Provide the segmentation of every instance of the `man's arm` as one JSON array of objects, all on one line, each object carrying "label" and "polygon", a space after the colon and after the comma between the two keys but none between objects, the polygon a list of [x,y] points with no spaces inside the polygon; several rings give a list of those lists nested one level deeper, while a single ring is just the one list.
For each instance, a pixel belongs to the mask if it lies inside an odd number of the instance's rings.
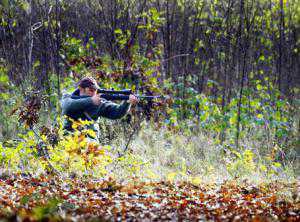
[{"label": "man's arm", "polygon": [[77,99],[72,99],[71,96],[67,96],[62,99],[62,108],[63,114],[78,112],[85,110],[88,107],[93,105],[94,104],[92,98],[90,97],[83,98]]},{"label": "man's arm", "polygon": [[122,117],[127,113],[130,108],[130,106],[135,104],[139,102],[138,101],[137,97],[133,95],[129,95],[129,100],[119,105],[110,101],[102,100],[99,107],[98,116],[103,116],[110,119],[118,119]]},{"label": "man's arm", "polygon": [[102,116],[111,119],[118,119],[124,116],[128,111],[130,107],[130,103],[126,102],[124,102],[121,104],[120,105],[106,100],[102,100],[101,105],[100,103],[99,109],[97,114],[98,116]]}]

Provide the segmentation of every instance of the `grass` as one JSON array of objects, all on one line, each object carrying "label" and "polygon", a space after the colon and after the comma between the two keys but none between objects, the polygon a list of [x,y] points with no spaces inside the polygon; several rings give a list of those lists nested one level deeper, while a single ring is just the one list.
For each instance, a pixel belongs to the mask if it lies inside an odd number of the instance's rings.
[{"label": "grass", "polygon": [[[165,127],[156,128],[153,124],[145,121],[141,122],[141,128],[130,137],[133,129],[127,124],[123,120],[113,121],[101,119],[99,126],[100,126],[101,138],[100,136],[101,145],[108,149],[106,153],[112,158],[112,162],[105,167],[108,177],[113,177],[119,180],[125,181],[135,177],[145,181],[154,180],[170,180],[175,181],[179,180],[190,181],[205,183],[221,183],[227,180],[246,181],[254,183],[268,182],[276,180],[282,180],[288,182],[294,182],[299,176],[299,160],[297,156],[296,148],[285,151],[274,145],[275,139],[270,136],[266,139],[267,132],[262,128],[256,129],[247,132],[240,141],[240,150],[236,150],[232,141],[228,139],[220,143],[215,132],[208,132],[202,129],[198,129],[192,133],[188,131],[184,132],[170,130]],[[67,174],[74,173],[80,175],[91,174],[87,176],[99,176],[101,165],[92,170],[79,172],[75,171],[66,171],[61,173]],[[33,160],[27,169],[35,173],[43,173],[42,165]],[[130,141],[126,152],[123,151],[128,143],[129,137]],[[9,168],[9,166],[3,164],[1,168]],[[122,158],[117,157],[121,154],[123,154]],[[61,152],[65,152],[62,147]],[[282,158],[284,153],[286,158]]]},{"label": "grass", "polygon": [[[199,178],[200,181],[210,183],[233,179],[238,180],[246,180],[257,183],[278,180],[289,181],[293,181],[298,177],[296,172],[299,165],[296,158],[294,161],[284,159],[280,159],[280,151],[270,147],[265,140],[254,139],[246,136],[241,141],[241,151],[236,153],[229,147],[230,141],[225,141],[221,144],[216,140],[214,135],[200,130],[196,134],[190,135],[185,135],[179,132],[172,132],[164,128],[157,129],[143,121],[142,128],[132,141],[124,158],[129,162],[123,161],[120,165],[117,161],[109,167],[109,171],[117,176],[115,178],[127,178],[131,176],[137,176],[141,179],[167,180],[171,177],[174,180],[188,180],[191,178]],[[123,137],[112,141],[111,145],[115,154],[126,144],[127,140]],[[136,173],[128,174],[129,167],[136,167]],[[269,156],[275,152],[273,159]],[[290,150],[291,154],[296,150]]]}]

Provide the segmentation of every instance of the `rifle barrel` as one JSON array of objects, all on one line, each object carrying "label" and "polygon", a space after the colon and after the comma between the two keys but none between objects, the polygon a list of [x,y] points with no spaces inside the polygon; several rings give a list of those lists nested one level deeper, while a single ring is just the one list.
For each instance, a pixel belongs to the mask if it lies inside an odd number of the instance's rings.
[{"label": "rifle barrel", "polygon": [[[101,94],[100,97],[105,99],[108,100],[129,100],[129,95],[113,94]],[[136,95],[137,98],[143,100],[152,100],[158,98],[164,98],[161,96],[154,96],[140,95]]]},{"label": "rifle barrel", "polygon": [[141,99],[150,100],[160,98],[164,98],[161,96],[155,96],[141,95],[137,95],[136,94],[137,98]]},{"label": "rifle barrel", "polygon": [[117,94],[128,95],[132,94],[132,90],[128,89],[120,90],[112,90],[102,89],[98,89],[97,92],[101,94],[101,93],[104,94]]},{"label": "rifle barrel", "polygon": [[101,94],[100,97],[105,99],[108,100],[129,100],[129,95],[125,95],[111,94]]}]

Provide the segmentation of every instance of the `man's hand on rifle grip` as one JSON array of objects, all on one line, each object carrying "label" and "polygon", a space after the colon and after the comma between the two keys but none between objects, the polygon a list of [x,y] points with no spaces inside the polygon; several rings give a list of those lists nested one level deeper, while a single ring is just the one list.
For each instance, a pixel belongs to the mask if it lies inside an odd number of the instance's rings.
[{"label": "man's hand on rifle grip", "polygon": [[90,98],[92,98],[92,102],[96,105],[100,105],[101,101],[100,94],[95,94],[95,95]]},{"label": "man's hand on rifle grip", "polygon": [[129,97],[129,101],[128,102],[132,105],[134,105],[139,102],[138,98],[136,96],[132,94],[130,94]]}]

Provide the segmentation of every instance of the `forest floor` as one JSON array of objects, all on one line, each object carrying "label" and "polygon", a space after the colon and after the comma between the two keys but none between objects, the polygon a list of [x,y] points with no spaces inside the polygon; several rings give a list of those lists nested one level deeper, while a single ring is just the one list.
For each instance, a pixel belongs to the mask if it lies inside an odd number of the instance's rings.
[{"label": "forest floor", "polygon": [[249,221],[300,221],[300,182],[286,183],[278,181],[253,185],[246,181],[238,183],[234,181],[223,181],[222,183],[202,184],[197,185],[185,182],[141,182],[137,177],[126,183],[119,183],[110,178],[102,179],[95,179],[83,177],[64,178],[60,176],[43,175],[37,176],[18,174],[7,175],[3,174],[0,178],[0,215],[1,221],[132,221]]}]

